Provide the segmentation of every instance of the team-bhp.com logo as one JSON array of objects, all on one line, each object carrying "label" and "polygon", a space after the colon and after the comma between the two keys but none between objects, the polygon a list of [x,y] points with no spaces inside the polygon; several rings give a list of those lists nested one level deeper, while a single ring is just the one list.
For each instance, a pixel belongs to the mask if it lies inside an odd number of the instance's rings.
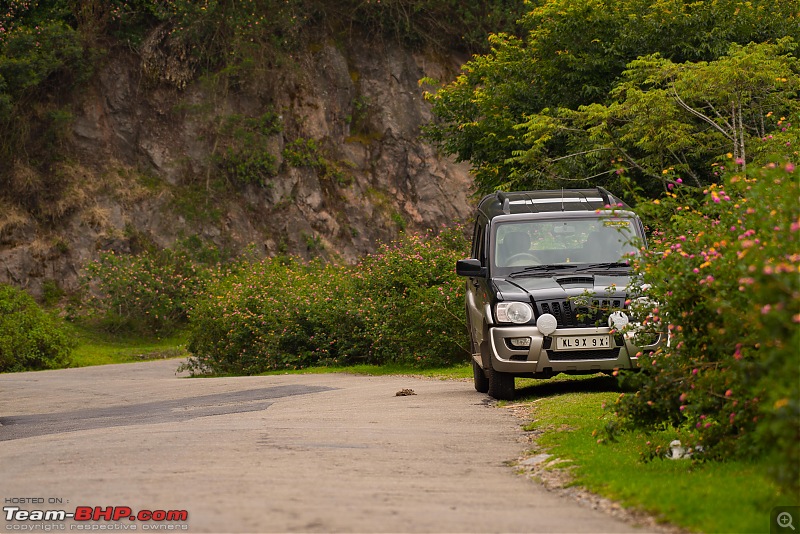
[{"label": "team-bhp.com logo", "polygon": [[70,525],[70,529],[82,530],[87,529],[95,530],[91,522],[109,521],[114,522],[128,521],[133,522],[154,522],[155,524],[142,524],[142,530],[175,530],[188,528],[185,524],[178,526],[173,523],[180,522],[186,522],[188,518],[188,510],[141,510],[135,513],[131,507],[125,506],[94,507],[86,506],[77,506],[74,511],[58,510],[26,510],[16,506],[3,506],[6,521],[25,522],[31,521],[56,522],[70,520],[81,523]]}]

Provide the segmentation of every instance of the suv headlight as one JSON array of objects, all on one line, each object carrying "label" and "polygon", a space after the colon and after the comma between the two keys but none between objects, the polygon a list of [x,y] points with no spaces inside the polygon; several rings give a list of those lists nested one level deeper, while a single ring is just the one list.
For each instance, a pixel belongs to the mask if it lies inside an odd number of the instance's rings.
[{"label": "suv headlight", "polygon": [[500,322],[520,324],[528,323],[533,316],[533,311],[530,305],[520,302],[501,302],[496,305],[496,312],[497,320]]}]

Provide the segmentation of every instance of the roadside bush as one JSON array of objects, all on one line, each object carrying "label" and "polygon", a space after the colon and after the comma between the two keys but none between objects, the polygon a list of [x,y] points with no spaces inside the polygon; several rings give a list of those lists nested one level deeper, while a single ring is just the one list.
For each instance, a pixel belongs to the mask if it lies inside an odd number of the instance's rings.
[{"label": "roadside bush", "polygon": [[0,372],[13,372],[67,367],[70,363],[70,355],[73,343],[60,324],[37,305],[33,298],[23,291],[5,284],[0,284]]},{"label": "roadside bush", "polygon": [[[460,227],[441,232],[437,237],[414,235],[404,236],[401,240],[384,246],[374,255],[367,256],[352,272],[359,302],[367,327],[366,335],[370,341],[369,356],[376,363],[396,362],[424,366],[448,365],[464,359],[469,352],[463,315],[464,292],[462,279],[455,274],[455,262],[466,255],[466,245]],[[360,300],[365,300],[368,305],[364,308]]]},{"label": "roadside bush", "polygon": [[[792,164],[772,165],[753,173],[729,172],[720,185],[708,186],[699,202],[691,191],[673,193],[657,202],[672,217],[669,235],[656,234],[652,251],[637,266],[643,284],[650,284],[646,299],[632,304],[647,325],[669,330],[670,344],[640,359],[641,373],[625,373],[622,378],[637,391],[633,394],[623,394],[613,407],[622,425],[650,429],[676,427],[683,444],[696,449],[696,458],[718,459],[764,455],[771,457],[776,476],[783,487],[800,496],[800,350],[800,205],[800,173]],[[666,443],[652,443],[651,457],[662,454]]]},{"label": "roadside bush", "polygon": [[456,278],[453,267],[466,245],[459,229],[446,229],[436,236],[409,235],[381,248],[377,254],[368,256],[355,266],[340,266],[318,262],[304,264],[293,258],[277,258],[256,263],[212,285],[207,295],[190,314],[190,349],[193,354],[188,367],[196,373],[253,374],[269,370],[324,365],[404,363],[422,367],[446,365],[466,358],[466,332],[462,316],[464,283]]},{"label": "roadside bush", "polygon": [[99,259],[87,265],[84,280],[88,295],[86,306],[80,314],[100,321],[101,326],[110,331],[126,329],[143,334],[163,334],[171,332],[186,322],[187,311],[213,277],[217,276],[221,268],[200,263],[186,250],[148,249],[138,254],[130,255],[111,252],[102,253]]}]

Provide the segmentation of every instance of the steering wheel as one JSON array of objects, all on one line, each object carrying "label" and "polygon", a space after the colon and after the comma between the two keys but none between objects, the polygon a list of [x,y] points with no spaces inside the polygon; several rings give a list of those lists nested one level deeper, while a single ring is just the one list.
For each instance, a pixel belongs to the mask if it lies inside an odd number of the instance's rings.
[{"label": "steering wheel", "polygon": [[525,252],[514,254],[506,259],[506,266],[518,266],[535,264],[541,264],[541,262],[535,255]]}]

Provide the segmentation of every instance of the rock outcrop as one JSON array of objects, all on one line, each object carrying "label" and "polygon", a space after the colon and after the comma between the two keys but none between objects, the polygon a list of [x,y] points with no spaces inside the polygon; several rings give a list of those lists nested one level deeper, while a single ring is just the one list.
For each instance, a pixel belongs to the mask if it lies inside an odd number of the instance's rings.
[{"label": "rock outcrop", "polygon": [[[405,229],[412,231],[437,228],[466,218],[470,213],[471,183],[468,167],[440,154],[420,137],[420,127],[432,118],[417,81],[424,76],[447,80],[458,68],[458,59],[409,52],[396,45],[352,42],[348,46],[325,42],[281,60],[282,67],[266,66],[250,69],[246,76],[202,77],[169,54],[174,54],[157,29],[139,56],[128,51],[112,54],[89,85],[73,97],[73,120],[67,141],[71,157],[54,168],[61,185],[46,218],[14,205],[5,206],[0,221],[0,279],[39,294],[48,279],[67,290],[76,289],[81,269],[103,250],[134,251],[143,240],[168,248],[181,239],[198,237],[234,254],[248,248],[265,257],[283,253],[353,262]],[[263,162],[259,180],[237,180],[219,164],[231,150],[249,150]],[[252,121],[268,116],[272,129],[253,127],[258,143],[234,128],[225,129],[231,120]],[[305,150],[312,161],[286,159],[287,150]]]}]

